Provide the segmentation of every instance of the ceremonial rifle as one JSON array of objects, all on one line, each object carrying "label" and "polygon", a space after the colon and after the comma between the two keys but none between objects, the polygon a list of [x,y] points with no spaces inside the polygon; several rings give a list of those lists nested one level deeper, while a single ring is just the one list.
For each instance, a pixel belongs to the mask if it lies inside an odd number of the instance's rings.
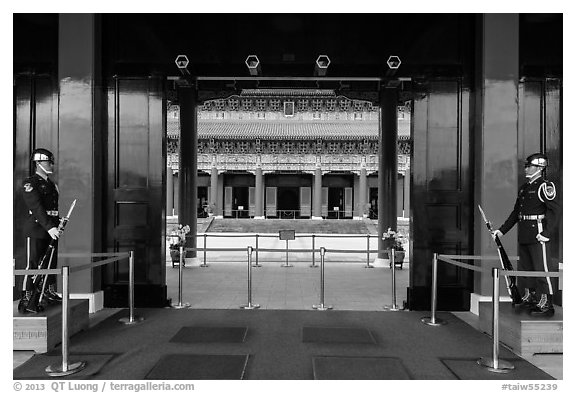
[{"label": "ceremonial rifle", "polygon": [[[44,293],[47,275],[38,274],[33,278],[32,293],[27,308],[36,311],[42,311],[42,307],[40,306]],[[45,253],[38,264],[38,270],[43,269],[50,268],[52,263],[53,257],[58,239],[51,239],[51,240]],[[63,232],[68,222],[76,203],[76,198],[72,203],[66,216],[61,218],[57,229],[58,229],[59,237]]]},{"label": "ceremonial rifle", "polygon": [[[502,268],[505,270],[514,270],[514,269],[505,250],[499,237],[497,236],[492,236],[496,244],[498,253]],[[518,304],[522,302],[522,298],[516,285],[516,277],[512,276],[505,276],[508,292],[514,304]],[[478,206],[479,209],[487,227],[491,234],[492,235],[494,231],[490,222],[487,218],[483,210],[479,204]]]}]

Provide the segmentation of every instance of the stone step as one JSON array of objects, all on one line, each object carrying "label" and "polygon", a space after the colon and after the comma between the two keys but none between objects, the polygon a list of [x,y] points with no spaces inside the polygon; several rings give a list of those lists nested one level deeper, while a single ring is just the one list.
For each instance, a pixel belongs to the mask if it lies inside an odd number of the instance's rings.
[{"label": "stone step", "polygon": [[[511,302],[501,302],[499,306],[499,336],[500,342],[508,346],[515,352],[522,356],[528,356],[538,353],[563,353],[563,312],[562,307],[555,306],[555,314],[551,317],[543,318],[533,317],[526,311],[512,307]],[[492,335],[492,302],[480,302],[479,309],[480,328],[488,334]]]},{"label": "stone step", "polygon": [[[62,306],[59,304],[50,305],[45,311],[38,313],[20,314],[17,309],[18,301],[13,302],[13,350],[32,350],[38,353],[43,353],[52,349],[62,341]],[[68,322],[68,331],[70,336],[80,331],[88,328],[89,320],[89,302],[87,299],[69,300],[70,312]]]}]

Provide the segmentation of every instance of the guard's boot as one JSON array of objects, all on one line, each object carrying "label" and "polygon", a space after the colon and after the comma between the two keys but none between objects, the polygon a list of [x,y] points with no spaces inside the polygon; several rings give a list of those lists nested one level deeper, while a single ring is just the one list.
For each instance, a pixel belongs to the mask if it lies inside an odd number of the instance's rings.
[{"label": "guard's boot", "polygon": [[26,312],[35,313],[41,312],[44,311],[44,306],[40,304],[39,303],[39,299],[40,295],[38,291],[31,291],[30,293],[30,297],[27,304],[25,308]]},{"label": "guard's boot", "polygon": [[31,295],[31,291],[22,291],[22,296],[19,301],[18,306],[18,311],[20,314],[24,314],[28,312],[26,309],[29,303]]},{"label": "guard's boot", "polygon": [[54,303],[61,302],[62,300],[61,296],[55,291],[55,286],[54,284],[50,284],[46,290],[44,291],[43,298],[46,299],[47,303]]},{"label": "guard's boot", "polygon": [[58,302],[54,300],[50,300],[52,299],[48,297],[47,290],[46,291],[42,293],[42,294],[39,298],[39,305],[45,309],[49,306]]},{"label": "guard's boot", "polygon": [[551,295],[542,294],[539,302],[532,308],[530,312],[532,316],[537,317],[549,317],[554,315],[554,308],[552,302]]},{"label": "guard's boot", "polygon": [[535,307],[537,303],[537,299],[535,290],[527,288],[525,288],[525,293],[523,297],[521,298],[521,302],[515,305],[517,307],[530,310]]}]

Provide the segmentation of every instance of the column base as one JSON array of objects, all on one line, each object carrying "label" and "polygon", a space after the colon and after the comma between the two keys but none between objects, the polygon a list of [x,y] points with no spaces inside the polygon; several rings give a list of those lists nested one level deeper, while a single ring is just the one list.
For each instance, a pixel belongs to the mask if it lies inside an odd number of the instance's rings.
[{"label": "column base", "polygon": [[310,218],[313,220],[323,220],[323,217],[313,216]]},{"label": "column base", "polygon": [[203,262],[201,262],[199,257],[186,257],[185,260],[185,266],[197,266],[201,264]]},{"label": "column base", "polygon": [[390,266],[390,261],[389,259],[379,258],[375,258],[372,263],[372,266],[377,267],[385,267],[389,268]]},{"label": "column base", "polygon": [[254,216],[253,219],[265,219],[265,217],[263,216]]},{"label": "column base", "polygon": [[70,293],[70,299],[88,299],[89,303],[89,313],[94,313],[103,309],[104,307],[104,292],[101,290],[96,292],[90,293]]},{"label": "column base", "polygon": [[[470,296],[470,312],[476,315],[479,315],[479,312],[480,302],[491,302],[492,300],[492,296],[477,294],[479,293],[471,293]],[[502,295],[504,296],[500,296],[500,302],[511,302],[511,298],[507,295]]]}]

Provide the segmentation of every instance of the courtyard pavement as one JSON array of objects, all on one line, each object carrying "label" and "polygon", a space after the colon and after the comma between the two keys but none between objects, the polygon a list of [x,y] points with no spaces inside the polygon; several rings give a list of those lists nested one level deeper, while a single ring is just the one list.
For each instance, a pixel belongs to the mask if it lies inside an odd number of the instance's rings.
[{"label": "courtyard pavement", "polygon": [[[302,220],[217,220],[205,219],[198,222],[198,248],[219,249],[211,251],[199,251],[196,258],[188,258],[182,272],[182,288],[180,296],[178,263],[173,267],[171,259],[167,254],[166,271],[168,294],[174,304],[189,303],[191,308],[238,308],[248,302],[248,251],[225,251],[225,249],[245,249],[249,246],[256,248],[256,234],[258,234],[258,248],[278,251],[267,251],[253,252],[252,263],[262,265],[251,269],[252,302],[264,309],[309,309],[320,303],[321,290],[320,255],[311,251],[286,253],[286,246],[290,250],[311,250],[314,235],[314,249],[325,247],[324,304],[340,310],[354,310],[377,311],[393,304],[402,309],[405,300],[409,277],[409,257],[404,262],[401,269],[395,268],[396,303],[393,302],[392,270],[385,261],[379,260],[375,263],[378,243],[375,224],[369,220],[324,220],[320,221]],[[296,231],[296,240],[278,240],[278,230],[291,229]]]}]

